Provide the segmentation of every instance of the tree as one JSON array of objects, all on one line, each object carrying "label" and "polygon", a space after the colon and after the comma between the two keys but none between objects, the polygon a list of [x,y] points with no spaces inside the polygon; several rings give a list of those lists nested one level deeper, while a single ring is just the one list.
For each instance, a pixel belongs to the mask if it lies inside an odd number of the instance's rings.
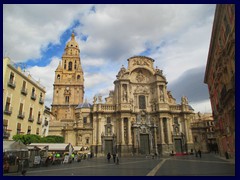
[{"label": "tree", "polygon": [[64,138],[61,136],[52,136],[42,137],[38,135],[30,134],[26,134],[28,135],[14,135],[13,138],[14,141],[18,141],[20,140],[23,144],[28,145],[32,143],[64,143]]}]

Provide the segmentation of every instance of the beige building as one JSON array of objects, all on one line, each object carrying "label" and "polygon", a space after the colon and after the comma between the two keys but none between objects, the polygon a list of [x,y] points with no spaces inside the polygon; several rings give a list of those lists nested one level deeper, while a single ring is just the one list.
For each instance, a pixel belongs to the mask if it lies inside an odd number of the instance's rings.
[{"label": "beige building", "polygon": [[199,149],[203,152],[213,152],[213,151],[217,152],[217,146],[216,141],[215,128],[213,118],[211,113],[208,113],[200,114],[200,112],[195,115],[195,119],[194,120],[191,124],[192,133],[193,137],[194,147],[195,150],[199,150]]},{"label": "beige building", "polygon": [[[57,68],[55,72],[54,93],[52,108],[52,112],[56,115],[56,121],[50,123],[49,135],[62,135],[65,139],[65,143],[69,143],[79,146],[89,146],[94,154],[100,155],[104,155],[109,152],[117,152],[122,155],[141,154],[148,154],[152,153],[161,154],[169,154],[173,151],[177,153],[181,153],[189,151],[193,148],[193,140],[190,126],[194,116],[194,111],[189,105],[186,97],[182,97],[181,104],[177,104],[170,91],[167,90],[167,81],[161,70],[154,67],[154,60],[148,57],[140,56],[135,56],[128,59],[128,68],[122,67],[118,73],[114,82],[115,86],[114,90],[110,92],[109,97],[106,98],[104,103],[101,96],[95,96],[92,105],[87,102],[82,103],[84,94],[83,73],[79,56],[79,49],[73,34],[71,40],[67,44],[62,60]],[[76,64],[73,69],[72,64]]]},{"label": "beige building", "polygon": [[212,34],[207,63],[204,82],[209,85],[208,86],[215,124],[215,128],[217,136],[217,142],[219,150],[221,156],[226,156],[226,153],[229,154],[230,158],[235,158],[235,4],[220,4],[216,6],[215,16],[213,25]]},{"label": "beige building", "polygon": [[42,125],[42,117],[44,110],[45,87],[44,87],[38,82],[33,79],[30,74],[28,75],[23,71],[22,71],[20,67],[16,67],[14,63],[8,58],[4,58],[3,61],[3,136],[5,140],[11,140],[14,135],[19,134],[36,134],[41,135]]}]

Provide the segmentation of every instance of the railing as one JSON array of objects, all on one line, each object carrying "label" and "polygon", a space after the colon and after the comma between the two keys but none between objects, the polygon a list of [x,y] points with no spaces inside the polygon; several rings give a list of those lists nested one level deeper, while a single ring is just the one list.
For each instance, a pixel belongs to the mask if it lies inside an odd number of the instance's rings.
[{"label": "railing", "polygon": [[31,97],[32,100],[36,100],[36,94],[32,94]]},{"label": "railing", "polygon": [[98,110],[109,111],[115,111],[116,109],[115,105],[112,105],[102,104],[100,109]]},{"label": "railing", "polygon": [[10,136],[10,132],[5,132],[4,130],[3,134],[3,138],[9,138]]},{"label": "railing", "polygon": [[6,107],[4,111],[4,114],[9,115],[13,114],[12,113],[12,107]]},{"label": "railing", "polygon": [[11,80],[8,81],[8,86],[14,89],[16,86],[16,85],[15,81]]},{"label": "railing", "polygon": [[47,126],[48,126],[48,121],[45,120],[44,125]]},{"label": "railing", "polygon": [[37,124],[41,124],[43,122],[39,119],[37,122]]},{"label": "railing", "polygon": [[30,116],[28,119],[28,121],[33,122],[34,120],[34,116]]},{"label": "railing", "polygon": [[40,98],[39,101],[40,104],[43,104],[44,103],[44,99],[42,98]]},{"label": "railing", "polygon": [[22,94],[26,96],[28,93],[26,88],[22,88],[21,91]]},{"label": "railing", "polygon": [[171,106],[170,105],[170,110],[174,111],[177,110],[181,110],[181,106],[175,105]]},{"label": "railing", "polygon": [[24,111],[23,113],[19,114],[18,117],[20,119],[24,119],[25,115]]}]

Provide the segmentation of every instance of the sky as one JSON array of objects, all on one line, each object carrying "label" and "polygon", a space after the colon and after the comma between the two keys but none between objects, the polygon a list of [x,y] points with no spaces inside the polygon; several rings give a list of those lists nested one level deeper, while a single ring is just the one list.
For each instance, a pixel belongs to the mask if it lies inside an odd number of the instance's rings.
[{"label": "sky", "polygon": [[104,97],[108,96],[110,90],[114,89],[114,81],[118,72],[123,65],[127,68],[127,59],[138,55],[151,57],[155,60],[154,65],[162,70],[168,82],[166,90],[171,91],[178,104],[183,95],[188,97],[189,103],[196,112],[211,112],[211,107],[207,85],[203,83],[207,60],[215,9],[215,4],[176,4],[148,4],[99,4],[95,5],[91,4],[64,4],[60,5],[54,4],[39,5],[33,4],[3,4],[3,55],[9,57],[13,62],[17,63],[28,72],[46,88],[45,106],[51,107],[53,92],[53,87],[55,71],[63,54],[66,43],[70,40],[71,34],[74,30],[76,40],[80,48],[80,56],[85,78],[85,99],[92,103],[94,95],[100,94]]}]

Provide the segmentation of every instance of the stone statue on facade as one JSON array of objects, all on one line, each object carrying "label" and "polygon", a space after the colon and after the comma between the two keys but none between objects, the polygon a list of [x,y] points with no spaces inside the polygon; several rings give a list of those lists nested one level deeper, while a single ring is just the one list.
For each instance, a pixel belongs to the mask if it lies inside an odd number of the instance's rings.
[{"label": "stone statue on facade", "polygon": [[182,96],[181,101],[182,104],[188,104],[188,101],[186,96]]}]

